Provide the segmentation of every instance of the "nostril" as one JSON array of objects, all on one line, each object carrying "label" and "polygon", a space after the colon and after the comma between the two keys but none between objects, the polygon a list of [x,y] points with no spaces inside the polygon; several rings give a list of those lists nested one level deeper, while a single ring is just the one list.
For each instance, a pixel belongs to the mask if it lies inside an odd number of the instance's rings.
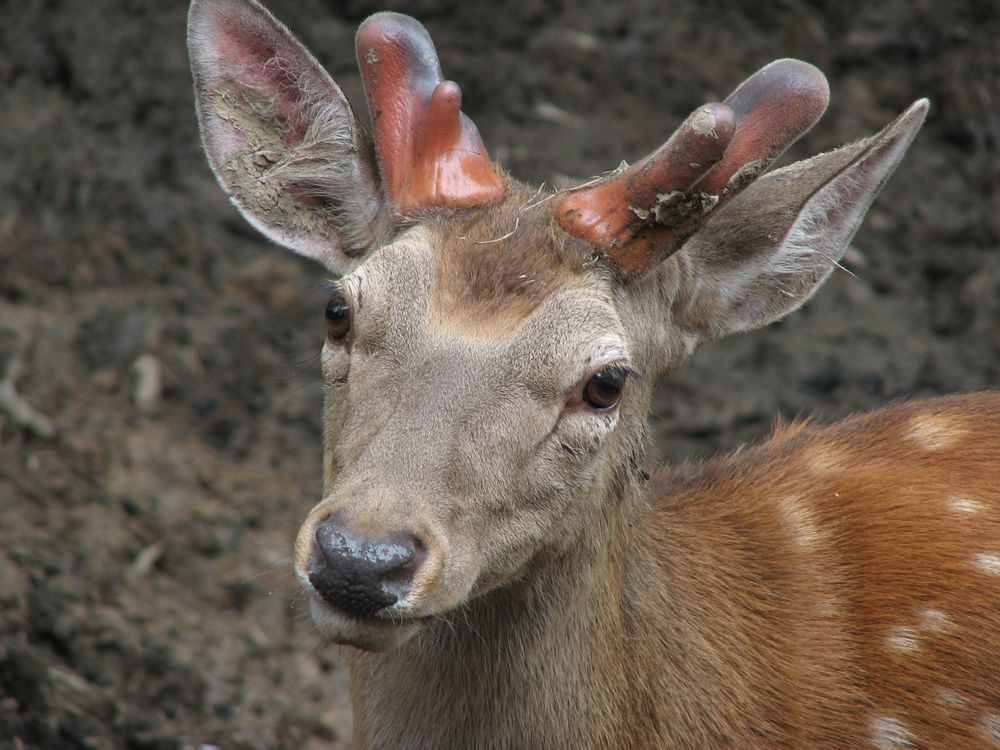
[{"label": "nostril", "polygon": [[416,537],[409,534],[398,534],[388,539],[377,540],[366,538],[346,528],[333,516],[315,526],[315,550],[311,560],[308,575],[310,582],[323,599],[333,606],[355,616],[370,616],[395,603],[409,592],[414,575],[426,558],[426,546]]},{"label": "nostril", "polygon": [[406,587],[399,595],[405,595],[414,577],[426,559],[426,547],[420,539],[411,535],[397,544],[406,550],[405,554],[399,557],[396,565],[386,570],[384,577],[385,582]]}]

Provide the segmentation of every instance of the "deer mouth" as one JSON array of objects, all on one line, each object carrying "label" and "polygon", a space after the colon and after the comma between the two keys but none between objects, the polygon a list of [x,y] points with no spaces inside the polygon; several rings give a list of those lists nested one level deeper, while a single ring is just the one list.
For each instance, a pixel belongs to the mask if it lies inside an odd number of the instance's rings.
[{"label": "deer mouth", "polygon": [[310,592],[310,611],[314,624],[322,635],[334,643],[352,647],[371,652],[386,652],[401,645],[418,633],[431,618],[427,617],[408,617],[401,613],[380,613],[376,615],[363,615],[349,614],[331,606],[314,592]]}]

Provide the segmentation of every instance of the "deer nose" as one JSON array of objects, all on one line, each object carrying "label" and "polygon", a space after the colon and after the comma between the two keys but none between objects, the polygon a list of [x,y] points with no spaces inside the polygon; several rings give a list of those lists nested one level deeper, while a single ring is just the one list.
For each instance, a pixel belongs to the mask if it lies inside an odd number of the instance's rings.
[{"label": "deer nose", "polygon": [[314,535],[316,548],[309,562],[308,578],[315,590],[327,603],[346,614],[358,617],[368,617],[394,604],[409,592],[414,575],[425,557],[424,545],[412,534],[398,533],[384,539],[367,538],[350,530],[334,515],[317,524]]}]

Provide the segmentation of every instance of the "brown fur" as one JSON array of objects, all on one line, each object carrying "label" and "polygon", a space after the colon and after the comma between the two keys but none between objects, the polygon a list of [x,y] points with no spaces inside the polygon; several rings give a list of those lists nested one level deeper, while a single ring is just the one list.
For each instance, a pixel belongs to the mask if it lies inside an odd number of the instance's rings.
[{"label": "brown fur", "polygon": [[[1000,659],[993,636],[1000,631],[1000,578],[975,567],[975,554],[1000,550],[1000,488],[981,468],[1000,460],[1000,395],[980,394],[899,405],[826,428],[797,428],[760,446],[708,464],[682,478],[663,470],[655,478],[656,510],[643,525],[663,594],[638,599],[644,606],[660,599],[671,613],[659,615],[689,647],[676,648],[676,672],[662,684],[687,685],[692,707],[710,705],[713,691],[729,691],[718,712],[700,710],[704,718],[729,714],[727,738],[743,748],[742,732],[760,733],[762,747],[862,747],[872,743],[872,723],[882,717],[897,718],[912,736],[911,747],[997,747],[984,731],[984,720],[1000,708]],[[932,416],[956,434],[948,450],[930,451],[905,439],[912,426]],[[784,507],[790,502],[802,507],[815,530],[809,545],[797,542],[802,530],[789,526]],[[812,457],[828,450],[846,459],[846,466],[835,472],[815,472]],[[958,495],[982,504],[978,514],[965,516],[950,503]],[[954,690],[967,702],[960,707],[942,705],[940,690]],[[903,649],[891,637],[901,628]],[[713,687],[713,673],[725,678]],[[680,712],[672,725],[685,722]]]},{"label": "brown fur", "polygon": [[541,202],[547,197],[511,181],[506,200],[495,206],[471,212],[465,212],[432,222],[440,238],[441,248],[431,304],[433,313],[443,326],[452,326],[483,335],[518,326],[558,289],[580,282],[586,257],[580,246],[555,228],[550,214]]}]

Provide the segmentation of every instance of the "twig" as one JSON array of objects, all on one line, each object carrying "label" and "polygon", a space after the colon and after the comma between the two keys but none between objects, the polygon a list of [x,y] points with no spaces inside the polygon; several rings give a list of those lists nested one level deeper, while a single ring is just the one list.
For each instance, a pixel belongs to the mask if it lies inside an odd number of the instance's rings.
[{"label": "twig", "polygon": [[[525,212],[536,208],[565,193],[582,189],[598,183],[612,175],[618,174],[624,171],[629,166],[624,160],[617,168],[610,170],[583,183],[569,188],[559,189],[539,200],[538,196],[544,191],[546,184],[542,183],[531,198],[524,204],[518,208],[513,228],[504,235],[488,240],[474,241],[474,245],[491,244],[503,241],[514,235],[518,230],[521,215]],[[467,234],[458,238],[462,240],[467,239]]]},{"label": "twig", "polygon": [[509,238],[515,234],[519,226],[520,218],[520,213],[515,218],[514,226],[509,232],[499,237],[488,240],[476,241],[473,243],[479,245],[486,244],[490,244],[500,242]]},{"label": "twig", "polygon": [[19,356],[15,355],[9,363],[7,372],[0,384],[0,409],[9,415],[15,423],[44,438],[52,438],[55,434],[55,427],[49,418],[37,410],[17,392],[15,383],[21,371],[22,363]]}]

